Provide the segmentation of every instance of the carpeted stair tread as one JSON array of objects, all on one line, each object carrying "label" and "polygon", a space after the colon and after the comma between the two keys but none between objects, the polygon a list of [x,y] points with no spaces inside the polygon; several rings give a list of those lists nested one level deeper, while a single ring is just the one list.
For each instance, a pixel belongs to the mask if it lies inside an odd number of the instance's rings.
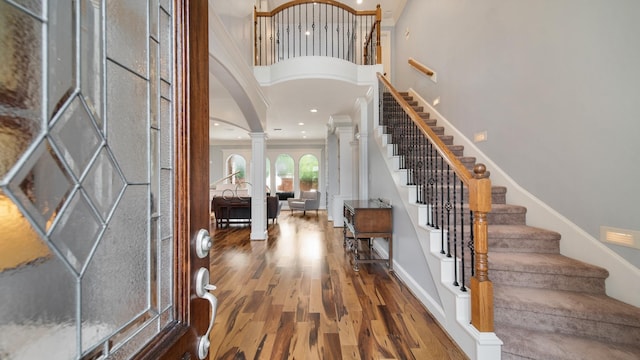
[{"label": "carpeted stair tread", "polygon": [[494,303],[497,313],[502,308],[513,309],[543,314],[548,314],[573,318],[627,326],[632,327],[640,334],[640,308],[622,302],[602,294],[591,294],[569,291],[511,286],[503,286],[495,285],[494,290]]},{"label": "carpeted stair tread", "polygon": [[558,240],[562,236],[557,232],[541,228],[525,225],[494,225],[488,227],[489,237],[494,236],[504,238],[522,239],[523,238],[545,240]]},{"label": "carpeted stair tread", "polygon": [[517,359],[556,360],[632,360],[640,359],[640,348],[638,347],[596,341],[592,339],[561,334],[535,331],[512,326],[501,326],[496,327],[495,333],[505,343],[502,347],[502,360]]},{"label": "carpeted stair tread", "polygon": [[501,270],[559,275],[585,277],[592,277],[605,279],[608,275],[608,271],[600,267],[582,262],[559,254],[521,253],[504,253],[496,252],[489,255],[489,266],[490,270]]},{"label": "carpeted stair tread", "polygon": [[561,237],[559,233],[545,229],[524,225],[492,225],[488,227],[488,237],[489,247],[491,252],[519,252],[556,254],[559,253],[559,242]]}]

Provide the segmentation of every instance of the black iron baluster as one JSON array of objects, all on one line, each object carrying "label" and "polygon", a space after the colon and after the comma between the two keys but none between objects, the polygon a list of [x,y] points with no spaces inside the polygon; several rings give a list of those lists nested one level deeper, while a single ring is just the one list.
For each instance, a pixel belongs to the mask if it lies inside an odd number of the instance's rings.
[{"label": "black iron baluster", "polygon": [[453,176],[453,201],[452,205],[453,211],[453,222],[454,226],[453,229],[454,235],[453,233],[454,261],[454,281],[453,286],[459,286],[458,277],[457,273],[459,260],[458,259],[458,247],[457,243],[458,239],[458,233],[457,228],[458,230],[457,215],[458,211],[457,210],[457,175],[454,171]]},{"label": "black iron baluster", "polygon": [[312,9],[312,55],[316,56],[315,55],[315,13],[315,4],[314,2]]},{"label": "black iron baluster", "polygon": [[298,56],[302,56],[302,29],[301,18],[302,20],[301,11],[301,6],[298,6],[298,21],[297,19],[298,25],[298,34],[299,38],[298,42],[299,48]]},{"label": "black iron baluster", "polygon": [[439,169],[440,179],[440,198],[438,201],[439,206],[440,220],[439,225],[440,223],[441,237],[441,254],[445,254],[444,247],[445,249],[445,238],[444,231],[445,233],[444,224],[444,179],[443,158],[439,155],[440,165]]},{"label": "black iron baluster", "polygon": [[460,180],[460,200],[459,204],[460,212],[460,225],[461,233],[460,237],[461,241],[460,240],[461,256],[461,286],[460,290],[466,293],[467,289],[465,285],[466,281],[465,274],[465,266],[466,268],[465,260],[464,237],[465,239],[464,222],[464,183]]},{"label": "black iron baluster", "polygon": [[443,201],[447,215],[447,257],[451,257],[451,246],[450,241],[451,243],[450,234],[451,234],[450,229],[450,213],[451,209],[450,194],[450,168],[447,163],[446,172],[446,188],[447,186],[446,193],[447,197],[446,199],[446,203],[444,203],[444,198]]}]

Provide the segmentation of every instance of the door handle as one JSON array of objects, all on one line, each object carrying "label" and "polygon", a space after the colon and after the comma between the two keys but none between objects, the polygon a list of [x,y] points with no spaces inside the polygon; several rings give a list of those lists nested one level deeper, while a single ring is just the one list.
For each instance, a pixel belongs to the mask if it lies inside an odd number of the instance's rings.
[{"label": "door handle", "polygon": [[198,356],[200,360],[206,359],[210,346],[209,336],[213,326],[216,315],[218,301],[216,297],[208,291],[216,290],[216,286],[209,284],[209,277],[210,275],[208,269],[201,267],[196,274],[196,295],[200,298],[208,300],[211,306],[211,317],[208,329],[204,335],[199,339],[198,346]]},{"label": "door handle", "polygon": [[212,240],[209,233],[206,229],[200,229],[197,234],[195,241],[196,253],[199,258],[205,258],[208,254],[212,246]]}]

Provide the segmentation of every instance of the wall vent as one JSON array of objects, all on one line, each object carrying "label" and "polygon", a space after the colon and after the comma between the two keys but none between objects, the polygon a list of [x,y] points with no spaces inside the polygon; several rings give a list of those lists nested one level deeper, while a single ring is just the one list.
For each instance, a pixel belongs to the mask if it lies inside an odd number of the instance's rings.
[{"label": "wall vent", "polygon": [[640,231],[636,231],[625,229],[609,227],[605,226],[600,226],[600,240],[603,242],[629,247],[637,249],[640,249]]}]

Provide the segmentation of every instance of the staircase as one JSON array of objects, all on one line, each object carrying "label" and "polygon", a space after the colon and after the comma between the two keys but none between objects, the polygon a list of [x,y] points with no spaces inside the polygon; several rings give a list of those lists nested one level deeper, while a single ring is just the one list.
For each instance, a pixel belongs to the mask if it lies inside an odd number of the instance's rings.
[{"label": "staircase", "polygon": [[[640,309],[609,297],[605,293],[605,280],[608,276],[608,270],[560,255],[560,234],[552,231],[526,225],[526,208],[506,203],[506,187],[494,186],[492,190],[492,209],[488,216],[489,246],[489,276],[494,286],[494,308],[495,332],[504,343],[502,347],[502,359],[635,359],[640,359]],[[475,165],[475,158],[464,156],[462,146],[454,145],[452,136],[445,135],[443,128],[438,126],[407,93],[400,93],[408,103],[469,170]],[[389,98],[385,94],[384,99],[386,105]]]}]

